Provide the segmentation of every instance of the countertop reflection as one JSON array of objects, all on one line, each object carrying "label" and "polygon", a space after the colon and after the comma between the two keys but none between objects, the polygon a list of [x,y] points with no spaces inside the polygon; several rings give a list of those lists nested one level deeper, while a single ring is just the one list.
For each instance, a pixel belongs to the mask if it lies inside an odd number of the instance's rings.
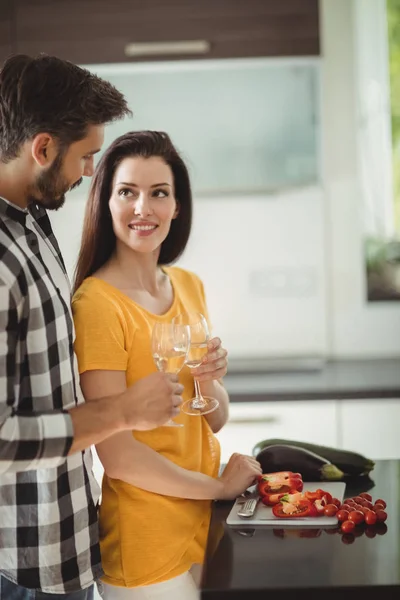
[{"label": "countertop reflection", "polygon": [[389,598],[399,597],[400,591],[400,460],[386,461],[377,461],[371,480],[361,479],[346,486],[345,496],[349,497],[369,489],[374,499],[382,498],[387,502],[388,521],[377,529],[375,537],[368,537],[365,532],[354,538],[343,537],[340,533],[324,530],[299,531],[244,526],[240,530],[231,528],[225,522],[233,503],[215,503],[214,507],[202,584],[202,598],[218,600],[247,597],[257,600],[278,593],[280,600],[292,599],[303,590],[309,598],[353,598],[355,592],[361,592],[364,599],[372,597]]}]

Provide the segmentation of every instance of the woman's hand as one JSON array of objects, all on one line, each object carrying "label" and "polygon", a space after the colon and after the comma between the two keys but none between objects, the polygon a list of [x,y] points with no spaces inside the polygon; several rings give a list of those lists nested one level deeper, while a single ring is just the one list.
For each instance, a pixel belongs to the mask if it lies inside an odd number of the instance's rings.
[{"label": "woman's hand", "polygon": [[204,382],[222,379],[226,375],[228,362],[227,359],[227,351],[222,347],[220,338],[214,337],[208,343],[208,353],[204,356],[200,366],[192,370],[193,376],[200,382]]},{"label": "woman's hand", "polygon": [[262,470],[258,461],[253,457],[235,453],[230,458],[224,470],[219,479],[222,484],[222,489],[220,495],[217,499],[230,500],[234,499],[242,493],[257,480],[257,477],[262,474]]}]

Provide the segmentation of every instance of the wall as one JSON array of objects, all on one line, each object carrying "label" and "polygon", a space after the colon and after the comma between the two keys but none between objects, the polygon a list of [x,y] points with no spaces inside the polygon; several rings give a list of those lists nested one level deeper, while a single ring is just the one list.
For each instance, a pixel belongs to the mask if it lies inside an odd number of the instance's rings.
[{"label": "wall", "polygon": [[[359,165],[357,109],[357,83],[356,11],[372,3],[356,4],[356,0],[321,0],[321,20],[323,57],[321,66],[322,86],[322,126],[323,190],[311,189],[283,194],[278,197],[246,197],[231,199],[201,199],[195,203],[195,222],[192,240],[181,264],[194,270],[204,279],[215,333],[219,334],[230,351],[231,356],[312,355],[324,353],[339,357],[400,355],[400,304],[367,303],[363,253],[363,242],[365,215]],[[72,270],[79,241],[84,202],[75,191],[68,199],[66,206],[52,217],[68,267]]]},{"label": "wall", "polygon": [[366,303],[366,280],[364,268],[363,245],[365,214],[361,189],[359,149],[357,145],[357,67],[359,60],[356,38],[357,10],[377,9],[377,4],[344,0],[321,0],[322,50],[323,54],[322,79],[322,147],[326,212],[327,267],[329,276],[327,293],[329,321],[329,350],[333,356],[386,356],[400,354],[400,303]]},{"label": "wall", "polygon": [[[326,335],[324,255],[323,224],[323,200],[321,191],[317,188],[306,189],[269,197],[247,197],[231,199],[201,199],[195,203],[194,227],[189,246],[179,264],[198,273],[204,280],[214,332],[222,338],[231,356],[317,355],[324,354]],[[60,211],[51,216],[68,269],[72,273],[79,244],[85,201],[74,193]]]}]

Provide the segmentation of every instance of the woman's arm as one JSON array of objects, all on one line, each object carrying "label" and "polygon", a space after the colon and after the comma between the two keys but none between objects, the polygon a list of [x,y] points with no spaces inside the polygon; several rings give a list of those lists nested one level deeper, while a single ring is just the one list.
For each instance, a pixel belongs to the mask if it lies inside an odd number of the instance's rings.
[{"label": "woman's arm", "polygon": [[212,397],[217,399],[219,403],[218,408],[211,413],[206,414],[205,416],[213,432],[216,433],[221,430],[228,420],[229,414],[229,396],[221,380],[215,380],[213,381],[208,381],[200,382],[200,388],[203,395]]},{"label": "woman's arm", "polygon": [[[96,449],[105,471],[109,477],[120,480],[145,490],[159,494],[183,498],[196,499],[212,499],[233,498],[244,491],[261,471],[258,463],[250,457],[236,455],[235,464],[224,474],[218,480],[198,472],[189,471],[176,465],[144,444],[135,440],[130,432],[123,432],[115,435],[97,445]],[[125,372],[119,371],[87,371],[81,375],[81,384],[84,395],[87,401],[94,402],[100,397],[111,396],[122,392],[126,389]]]},{"label": "woman's arm", "polygon": [[208,347],[208,351],[200,366],[192,371],[193,376],[198,380],[202,394],[208,396],[216,398],[219,402],[219,406],[214,412],[204,415],[214,433],[218,432],[227,422],[229,415],[229,396],[223,384],[222,379],[227,371],[227,351],[222,347],[220,338],[216,337],[209,341]]}]

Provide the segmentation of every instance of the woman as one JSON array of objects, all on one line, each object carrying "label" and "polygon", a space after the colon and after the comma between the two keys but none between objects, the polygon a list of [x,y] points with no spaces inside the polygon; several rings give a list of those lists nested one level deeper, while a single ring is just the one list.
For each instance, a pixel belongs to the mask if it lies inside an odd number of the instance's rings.
[{"label": "woman", "polygon": [[[180,313],[197,311],[208,317],[203,287],[199,278],[192,273],[175,267],[165,267],[181,255],[188,240],[191,226],[192,204],[189,176],[185,165],[165,133],[147,131],[127,133],[116,140],[103,155],[93,178],[84,223],[81,248],[77,265],[73,307],[76,330],[76,348],[83,392],[87,401],[117,394],[136,381],[156,370],[151,353],[151,331],[156,321],[169,322]],[[97,451],[105,470],[100,511],[100,528],[105,600],[132,600],[137,598],[190,599],[199,597],[192,575],[194,565],[203,563],[212,499],[231,499],[244,491],[260,472],[260,465],[251,457],[234,455],[219,478],[219,443],[214,435],[227,421],[229,397],[221,381],[227,370],[227,353],[218,338],[212,338],[204,362],[193,374],[199,379],[202,393],[219,399],[219,409],[205,416],[189,416],[181,412],[176,419],[183,427],[160,427],[154,430],[121,433],[98,444]],[[186,366],[179,375],[184,388],[183,400],[193,397],[193,375]]]}]

